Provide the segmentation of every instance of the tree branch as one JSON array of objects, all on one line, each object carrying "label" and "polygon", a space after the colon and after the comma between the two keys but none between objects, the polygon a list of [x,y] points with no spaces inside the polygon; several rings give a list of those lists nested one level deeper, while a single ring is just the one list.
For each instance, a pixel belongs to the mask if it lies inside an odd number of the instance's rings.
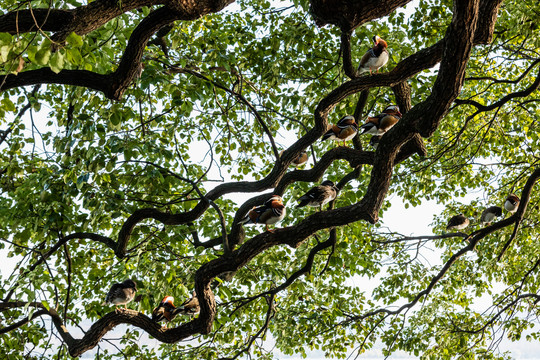
[{"label": "tree branch", "polygon": [[166,6],[154,11],[141,21],[132,33],[127,46],[116,71],[110,74],[104,75],[84,70],[61,70],[58,74],[47,68],[22,72],[16,75],[7,74],[0,85],[0,92],[13,88],[40,83],[58,84],[80,86],[103,92],[106,97],[113,100],[119,100],[139,71],[142,55],[148,40],[159,30],[177,20],[193,20],[207,14],[206,11],[217,12],[234,0],[211,0],[195,2],[186,0],[178,0],[169,2],[170,7]]}]

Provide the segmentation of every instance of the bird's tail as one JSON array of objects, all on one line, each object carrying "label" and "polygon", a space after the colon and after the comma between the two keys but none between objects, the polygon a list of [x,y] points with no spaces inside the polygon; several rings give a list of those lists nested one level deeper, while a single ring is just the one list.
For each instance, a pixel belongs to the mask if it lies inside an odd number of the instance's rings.
[{"label": "bird's tail", "polygon": [[358,68],[358,75],[359,75],[365,72],[369,72],[369,68],[365,68],[361,66],[363,65],[360,65]]},{"label": "bird's tail", "polygon": [[183,306],[179,306],[173,311],[173,315],[184,315],[191,316],[195,314],[190,308],[186,308]]},{"label": "bird's tail", "polygon": [[250,223],[251,219],[249,216],[247,216],[245,217],[238,222],[239,224],[243,224]]},{"label": "bird's tail", "polygon": [[295,206],[297,207],[295,208],[298,208],[303,207],[308,205],[310,201],[310,199],[302,197],[297,200],[298,202],[299,200],[299,204]]},{"label": "bird's tail", "polygon": [[160,313],[156,313],[152,314],[152,320],[155,322],[159,322],[163,320],[164,319],[164,315],[161,311]]},{"label": "bird's tail", "polygon": [[333,133],[331,130],[327,132],[322,136],[321,140],[325,140],[329,138],[330,138]]},{"label": "bird's tail", "polygon": [[185,310],[183,306],[178,306],[180,307],[176,307],[173,311],[172,314],[175,315],[184,315],[186,312],[186,308]]},{"label": "bird's tail", "polygon": [[359,129],[360,130],[360,134],[363,134],[371,130],[375,125],[372,123],[367,123],[362,125],[361,125]]}]

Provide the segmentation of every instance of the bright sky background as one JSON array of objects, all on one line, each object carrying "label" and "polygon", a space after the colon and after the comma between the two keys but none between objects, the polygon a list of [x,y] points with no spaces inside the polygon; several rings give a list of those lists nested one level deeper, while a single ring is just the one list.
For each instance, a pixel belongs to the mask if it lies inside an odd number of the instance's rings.
[{"label": "bright sky background", "polygon": [[[387,199],[392,202],[392,207],[386,212],[381,220],[386,227],[393,231],[406,235],[433,235],[430,225],[435,215],[440,214],[445,207],[433,201],[425,201],[421,206],[405,209],[400,198],[395,196]],[[501,352],[510,351],[514,359],[540,359],[540,343],[531,343],[523,340],[514,344],[508,341],[503,341],[499,348]],[[16,259],[7,257],[7,250],[0,250],[0,273],[3,279],[10,275],[16,263]],[[371,360],[384,359],[379,346],[361,355],[358,359]],[[127,326],[119,326],[109,333],[105,338],[117,338],[121,337]],[[325,359],[323,353],[318,351],[308,353],[308,359]],[[397,352],[392,355],[391,359],[415,359],[402,352]],[[234,199],[240,203],[256,194],[244,194],[240,196],[234,193]],[[195,153],[204,154],[207,150],[206,143],[199,143],[200,148],[193,148]],[[141,337],[141,341],[158,346],[158,341],[151,339],[145,334]],[[81,358],[94,358],[97,348],[84,354]],[[373,281],[367,284],[362,280],[362,288],[374,288],[377,282]],[[280,359],[299,359],[295,357],[288,357],[278,353],[276,357]],[[77,328],[69,328],[75,336],[82,334]],[[415,1],[408,6],[407,11],[414,11]],[[295,138],[284,139],[283,143],[292,144]],[[292,206],[294,199],[284,199]],[[466,204],[476,196],[463,200]],[[273,346],[271,339],[267,343],[269,348]],[[309,160],[308,167],[312,166],[312,159]],[[439,259],[434,258],[432,263],[437,263]],[[88,327],[92,324],[88,323],[84,327]]]}]

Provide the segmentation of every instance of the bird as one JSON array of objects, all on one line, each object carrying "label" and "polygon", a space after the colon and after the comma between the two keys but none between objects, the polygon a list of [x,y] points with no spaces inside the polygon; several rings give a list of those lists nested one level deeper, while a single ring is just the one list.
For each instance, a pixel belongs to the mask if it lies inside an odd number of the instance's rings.
[{"label": "bird", "polygon": [[292,161],[291,165],[293,165],[296,167],[298,167],[304,164],[308,161],[308,155],[307,151],[303,151]]},{"label": "bird", "polygon": [[504,207],[507,211],[511,213],[515,213],[517,211],[520,201],[519,196],[518,198],[515,194],[511,193],[506,199],[505,204],[504,202]]},{"label": "bird", "polygon": [[271,195],[273,196],[264,203],[264,204],[253,208],[248,212],[247,216],[240,221],[241,224],[265,224],[267,230],[265,231],[274,232],[268,228],[268,225],[277,223],[283,219],[286,214],[286,209],[283,203],[283,199],[278,195]]},{"label": "bird", "polygon": [[378,146],[380,139],[383,136],[379,135],[375,135],[371,137],[369,144],[371,146],[376,150]]},{"label": "bird", "polygon": [[331,140],[342,141],[344,146],[346,141],[351,139],[355,136],[358,131],[358,125],[355,120],[354,116],[346,115],[338,121],[338,123],[334,125],[322,136],[322,140],[331,139]]},{"label": "bird", "polygon": [[446,227],[447,230],[452,229],[461,230],[465,228],[469,225],[470,222],[468,218],[466,217],[461,213],[461,214],[453,216],[448,222],[447,226]]},{"label": "bird", "polygon": [[360,126],[361,134],[383,135],[385,133],[391,128],[400,120],[402,116],[397,105],[392,105],[386,107],[382,113],[374,117],[368,117],[364,124]]},{"label": "bird", "polygon": [[[290,165],[293,166],[298,167],[306,163],[307,162],[309,157],[307,151],[304,150],[294,159]],[[282,150],[280,153],[280,157],[281,157],[284,151]]]},{"label": "bird", "polygon": [[373,38],[374,46],[365,53],[361,59],[358,69],[359,74],[369,71],[371,76],[373,70],[379,71],[379,69],[387,63],[389,58],[389,54],[387,50],[388,45],[386,41],[380,38],[377,34]]},{"label": "bird", "polygon": [[137,291],[136,284],[133,280],[128,279],[120,283],[114,283],[111,287],[105,299],[105,304],[113,304],[116,306],[116,310],[119,310],[118,305],[124,305],[124,309],[127,309],[126,304],[130,302],[134,299],[135,293]]},{"label": "bird", "polygon": [[492,222],[497,217],[501,216],[502,214],[502,208],[498,206],[491,206],[483,210],[481,217],[481,222],[484,224],[488,224]]},{"label": "bird", "polygon": [[196,294],[194,290],[191,298],[187,300],[178,307],[177,308],[177,314],[184,315],[193,316],[200,312],[200,307],[198,299]]},{"label": "bird", "polygon": [[152,321],[159,322],[165,320],[168,322],[172,321],[179,311],[179,308],[174,307],[174,297],[170,296],[165,296],[157,307],[153,309],[152,316]]},{"label": "bird", "polygon": [[305,194],[296,200],[300,203],[295,207],[297,208],[307,206],[312,206],[314,207],[319,206],[320,210],[322,210],[322,206],[331,201],[335,199],[339,190],[332,181],[326,180],[319,185],[312,188]]}]

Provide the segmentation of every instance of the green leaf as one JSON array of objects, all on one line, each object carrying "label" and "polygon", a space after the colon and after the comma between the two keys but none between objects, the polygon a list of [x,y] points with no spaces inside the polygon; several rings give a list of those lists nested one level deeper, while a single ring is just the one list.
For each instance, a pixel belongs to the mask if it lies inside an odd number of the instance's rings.
[{"label": "green leaf", "polygon": [[8,45],[3,45],[1,46],[0,47],[0,60],[3,62],[7,61],[10,51],[12,48],[12,46]]},{"label": "green leaf", "polygon": [[4,32],[0,32],[0,45],[11,45],[13,42],[13,36],[8,33]]},{"label": "green leaf", "polygon": [[64,63],[64,58],[62,54],[58,51],[52,55],[50,59],[49,64],[50,67],[53,72],[58,73],[63,69]]},{"label": "green leaf", "polygon": [[66,38],[66,42],[73,47],[80,47],[83,45],[83,41],[82,37],[73,32],[71,32]]},{"label": "green leaf", "polygon": [[16,108],[13,102],[8,98],[3,98],[1,101],[1,103],[5,110],[8,111],[15,112],[16,110]]},{"label": "green leaf", "polygon": [[35,61],[36,61],[38,65],[40,65],[44,66],[49,64],[49,60],[51,56],[51,51],[49,47],[43,47],[35,53]]}]

